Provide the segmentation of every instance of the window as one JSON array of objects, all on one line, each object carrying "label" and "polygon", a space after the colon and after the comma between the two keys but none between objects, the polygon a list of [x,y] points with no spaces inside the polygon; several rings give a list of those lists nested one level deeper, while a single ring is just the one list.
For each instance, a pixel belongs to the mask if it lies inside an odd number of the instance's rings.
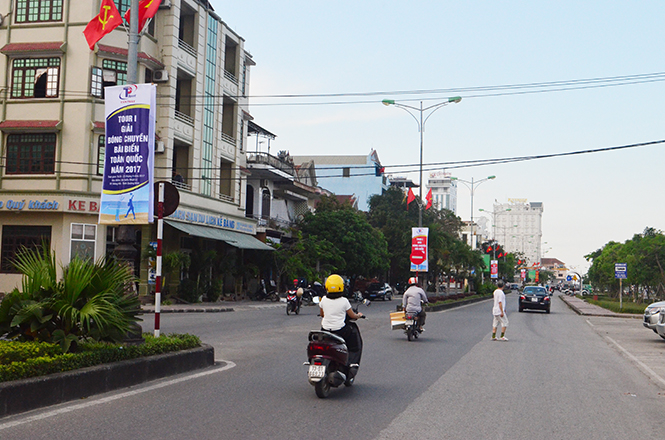
[{"label": "window", "polygon": [[70,260],[76,257],[83,259],[89,259],[94,260],[95,256],[96,230],[97,225],[91,224],[85,224],[71,223],[71,243]]},{"label": "window", "polygon": [[350,177],[350,168],[348,167],[344,167],[342,171],[343,171],[343,177]]},{"label": "window", "polygon": [[58,90],[60,63],[60,58],[30,58],[28,59],[14,59],[13,63],[12,80],[12,87],[11,98],[33,98],[58,97]]},{"label": "window", "polygon": [[97,174],[101,176],[104,174],[105,158],[105,135],[100,135],[98,138],[98,144],[97,167]]},{"label": "window", "polygon": [[16,19],[16,23],[40,22],[57,21],[62,21],[62,0],[17,0]]},{"label": "window", "polygon": [[125,62],[106,59],[102,61],[102,68],[97,67],[93,67],[91,71],[91,95],[101,98],[104,98],[104,87],[127,84],[127,63]]},{"label": "window", "polygon": [[7,273],[18,273],[13,263],[17,255],[22,251],[26,249],[38,249],[43,243],[50,248],[51,234],[51,226],[18,226],[4,225],[2,228],[2,248],[0,260],[0,272]]},{"label": "window", "polygon": [[52,133],[35,133],[31,134],[10,134],[7,138],[7,163],[6,170],[7,174],[31,174],[54,173],[56,134]]},{"label": "window", "polygon": [[124,17],[125,12],[130,9],[131,4],[131,0],[115,0],[115,3],[120,15]]}]

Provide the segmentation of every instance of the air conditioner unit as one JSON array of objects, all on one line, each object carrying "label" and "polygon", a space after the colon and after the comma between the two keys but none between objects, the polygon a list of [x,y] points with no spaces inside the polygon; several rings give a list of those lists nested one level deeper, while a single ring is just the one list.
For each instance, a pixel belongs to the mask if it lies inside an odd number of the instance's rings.
[{"label": "air conditioner unit", "polygon": [[171,0],[162,0],[161,5],[160,3],[159,9],[170,9],[172,5],[171,2]]},{"label": "air conditioner unit", "polygon": [[165,145],[163,141],[156,141],[155,144],[155,153],[163,153],[165,150]]},{"label": "air conditioner unit", "polygon": [[169,79],[168,71],[166,70],[155,70],[153,74],[153,81],[156,82],[167,82]]}]

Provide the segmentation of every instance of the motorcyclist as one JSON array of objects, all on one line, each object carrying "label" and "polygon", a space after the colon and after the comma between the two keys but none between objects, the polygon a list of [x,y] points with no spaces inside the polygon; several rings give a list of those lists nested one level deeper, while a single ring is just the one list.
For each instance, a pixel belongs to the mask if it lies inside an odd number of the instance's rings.
[{"label": "motorcyclist", "polygon": [[350,352],[357,352],[360,348],[360,344],[357,337],[346,323],[346,318],[355,319],[361,318],[363,314],[354,312],[348,299],[343,296],[344,290],[344,282],[340,275],[333,274],[326,279],[325,286],[327,293],[319,302],[320,312],[322,319],[321,326],[322,330],[335,334],[343,338],[346,342],[347,347]]},{"label": "motorcyclist", "polygon": [[418,317],[418,328],[421,333],[424,329],[426,314],[422,307],[421,302],[428,303],[428,299],[424,291],[420,286],[417,277],[411,277],[408,281],[408,289],[404,292],[402,302],[403,307],[406,313],[416,313]]}]

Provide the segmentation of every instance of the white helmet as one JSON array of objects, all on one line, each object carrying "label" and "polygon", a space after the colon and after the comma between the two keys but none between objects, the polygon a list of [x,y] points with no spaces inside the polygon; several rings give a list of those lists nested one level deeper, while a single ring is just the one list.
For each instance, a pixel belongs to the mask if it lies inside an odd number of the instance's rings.
[{"label": "white helmet", "polygon": [[418,281],[417,278],[418,277],[410,277],[408,281],[408,285],[416,285]]}]

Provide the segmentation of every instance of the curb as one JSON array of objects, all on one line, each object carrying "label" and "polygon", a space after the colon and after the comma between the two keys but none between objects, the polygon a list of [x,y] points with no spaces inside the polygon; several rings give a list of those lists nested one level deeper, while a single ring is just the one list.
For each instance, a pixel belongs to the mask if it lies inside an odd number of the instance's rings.
[{"label": "curb", "polygon": [[214,364],[214,347],[205,344],[201,347],[175,352],[99,365],[60,373],[8,382],[0,383],[0,417],[20,413],[39,408],[128,387],[168,376],[208,367]]},{"label": "curb", "polygon": [[582,310],[576,306],[571,302],[567,301],[562,295],[558,297],[570,308],[579,315],[584,316],[610,317],[615,318],[625,318],[642,319],[642,315],[630,314],[622,314],[606,310],[601,307],[595,306],[602,311],[597,312],[589,313]]},{"label": "curb", "polygon": [[[176,308],[178,309],[163,308],[160,310],[160,314],[169,313],[213,313],[232,312],[236,310],[231,307],[197,307],[195,308]],[[154,308],[142,308],[140,314],[154,314],[155,312]]]},{"label": "curb", "polygon": [[435,312],[449,309],[487,300],[492,298],[486,297],[477,298],[457,301],[445,304],[434,306],[426,306],[425,309],[426,312]]}]

